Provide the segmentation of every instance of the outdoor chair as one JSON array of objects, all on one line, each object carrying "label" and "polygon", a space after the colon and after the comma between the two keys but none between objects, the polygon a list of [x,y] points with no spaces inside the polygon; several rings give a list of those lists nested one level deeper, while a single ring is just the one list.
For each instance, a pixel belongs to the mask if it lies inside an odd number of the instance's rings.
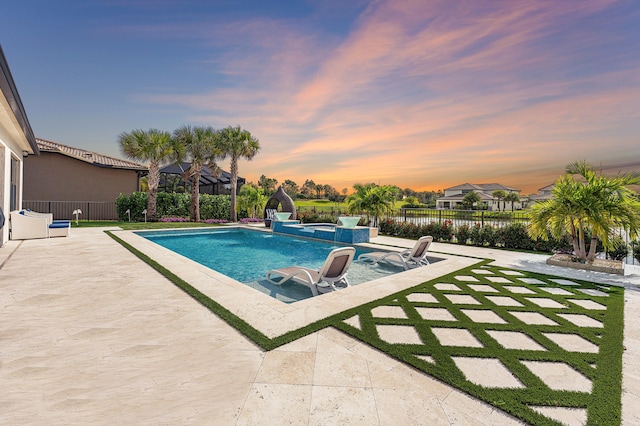
[{"label": "outdoor chair", "polygon": [[433,240],[433,236],[422,236],[416,243],[413,248],[405,250],[401,252],[376,252],[364,253],[359,256],[358,259],[364,262],[369,262],[374,265],[380,262],[385,262],[401,266],[406,270],[430,264],[427,256],[429,247]]}]

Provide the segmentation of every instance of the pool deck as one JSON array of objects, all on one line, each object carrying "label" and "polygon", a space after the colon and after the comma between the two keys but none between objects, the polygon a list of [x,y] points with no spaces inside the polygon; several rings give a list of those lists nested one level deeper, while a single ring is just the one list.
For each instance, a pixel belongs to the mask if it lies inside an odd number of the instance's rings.
[{"label": "pool deck", "polygon": [[[411,368],[334,329],[325,329],[266,353],[106,235],[103,228],[73,228],[70,237],[8,242],[0,250],[0,425],[139,424],[252,425],[261,424],[354,424],[503,425],[520,423],[504,413]],[[432,252],[494,259],[500,266],[625,286],[625,318],[623,366],[623,424],[640,424],[640,320],[640,277],[639,268],[629,267],[625,277],[571,270],[544,264],[547,256],[433,243]],[[367,291],[354,289],[348,297],[305,301],[275,309],[260,298],[240,313],[251,322],[276,322],[263,328],[271,335],[276,335],[365,299],[364,293],[383,294],[376,282]],[[424,281],[474,262],[471,258],[455,258],[410,274],[405,286],[417,279]],[[409,247],[415,242],[379,236],[373,243]],[[221,278],[196,269],[194,278],[206,286],[206,281]],[[174,265],[189,272],[193,265],[181,263]],[[224,282],[238,296],[234,283]],[[295,322],[294,326],[277,322]]]}]

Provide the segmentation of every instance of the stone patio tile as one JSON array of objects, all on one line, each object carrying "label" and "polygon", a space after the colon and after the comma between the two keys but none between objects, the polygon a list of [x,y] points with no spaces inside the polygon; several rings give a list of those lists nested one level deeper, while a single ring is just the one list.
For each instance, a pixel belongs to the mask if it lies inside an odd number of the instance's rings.
[{"label": "stone patio tile", "polygon": [[359,387],[371,387],[371,380],[368,369],[368,364],[361,356],[354,354],[330,353],[317,354],[313,375],[313,385],[317,386],[346,387],[350,386]]},{"label": "stone patio tile", "polygon": [[536,294],[536,292],[526,287],[522,286],[505,286],[503,287],[512,293],[517,294]]},{"label": "stone patio tile", "polygon": [[392,306],[382,305],[376,307],[371,310],[373,317],[378,318],[407,318],[406,314],[403,308],[399,306]]},{"label": "stone patio tile", "polygon": [[585,392],[591,392],[592,388],[592,384],[590,380],[577,371],[572,368],[567,364],[558,362],[534,361],[521,361],[531,372],[537,376],[552,389],[557,390],[561,390]]},{"label": "stone patio tile", "polygon": [[530,278],[524,277],[526,278],[518,278],[519,281],[529,284],[547,284],[546,282],[536,278]]},{"label": "stone patio tile", "polygon": [[432,364],[435,364],[435,359],[434,361],[433,357],[426,355],[416,355],[416,357],[425,361]]},{"label": "stone patio tile", "polygon": [[303,384],[310,385],[313,383],[314,369],[316,354],[312,352],[272,351],[266,353],[255,380],[257,383],[280,384]]},{"label": "stone patio tile", "polygon": [[357,315],[352,317],[351,317],[343,321],[345,323],[352,326],[353,327],[358,329],[361,330],[361,326],[360,322],[359,315]]},{"label": "stone patio tile", "polygon": [[455,276],[455,279],[459,281],[468,282],[476,282],[480,281],[475,277],[466,275],[461,275],[459,276]]},{"label": "stone patio tile", "polygon": [[581,284],[579,284],[571,280],[559,278],[553,278],[549,280],[551,281],[561,285],[577,286]]},{"label": "stone patio tile", "polygon": [[607,297],[608,295],[607,293],[594,289],[590,289],[578,288],[577,290],[581,292],[591,296],[602,297]]},{"label": "stone patio tile", "polygon": [[479,292],[499,292],[498,290],[493,287],[489,285],[479,284],[469,284],[468,287],[473,290]]},{"label": "stone patio tile", "polygon": [[495,277],[489,276],[485,278],[491,282],[498,283],[505,283],[510,284],[514,282],[504,277]]},{"label": "stone patio tile", "polygon": [[510,370],[498,359],[484,358],[458,357],[452,357],[455,364],[463,373],[468,380],[473,383],[488,388],[523,388],[524,386],[518,379],[514,377]]},{"label": "stone patio tile", "polygon": [[492,275],[494,274],[491,270],[483,269],[473,269],[471,272],[482,275]]},{"label": "stone patio tile", "polygon": [[568,299],[568,301],[573,303],[586,309],[593,310],[606,310],[606,306],[598,303],[594,301],[585,299]]},{"label": "stone patio tile", "polygon": [[457,291],[461,291],[461,289],[457,286],[455,284],[443,283],[438,283],[434,285],[434,289],[435,288],[439,290]]},{"label": "stone patio tile", "polygon": [[478,309],[463,309],[462,312],[470,318],[473,322],[478,323],[504,324],[507,323],[506,321],[494,312],[490,310]]},{"label": "stone patio tile", "polygon": [[509,313],[522,321],[527,324],[534,325],[559,325],[554,321],[540,313],[536,312],[511,311],[510,311]]},{"label": "stone patio tile", "polygon": [[419,307],[415,307],[416,310],[420,315],[423,319],[427,320],[446,321],[458,321],[446,308],[435,308]]},{"label": "stone patio tile", "polygon": [[580,314],[558,314],[558,316],[563,318],[578,326],[583,327],[603,328],[603,323],[592,318],[586,315]]},{"label": "stone patio tile", "polygon": [[[379,422],[374,394],[372,388],[367,388],[344,386],[335,387],[327,386],[314,386],[312,390],[311,401],[309,408],[309,419],[307,425],[312,426],[318,425],[318,426],[331,424],[340,425],[360,424],[365,425],[378,424]],[[274,424],[269,419],[265,419],[264,424]]]},{"label": "stone patio tile", "polygon": [[541,287],[541,291],[542,290],[548,293],[558,295],[572,295],[575,294],[564,289],[555,287]]},{"label": "stone patio tile", "polygon": [[513,331],[487,330],[486,332],[502,346],[506,349],[531,350],[545,351],[547,350],[524,333]]},{"label": "stone patio tile", "polygon": [[432,294],[426,293],[412,293],[408,295],[407,296],[407,300],[411,302],[436,303],[438,303],[438,301]]},{"label": "stone patio tile", "polygon": [[479,347],[484,347],[468,330],[452,328],[432,328],[432,331],[443,346]]},{"label": "stone patio tile", "polygon": [[554,333],[542,333],[548,338],[565,350],[571,352],[599,353],[599,347],[591,342],[576,334]]},{"label": "stone patio tile", "polygon": [[397,325],[377,325],[376,328],[382,340],[392,344],[417,344],[422,345],[423,343],[414,327],[413,326]]},{"label": "stone patio tile", "polygon": [[308,385],[278,384],[272,384],[256,383],[252,386],[247,398],[247,400],[238,418],[236,425],[251,425],[264,424],[266,419],[272,424],[306,424],[309,417],[309,406],[311,402],[312,386]]},{"label": "stone patio tile", "polygon": [[521,303],[514,299],[510,297],[506,296],[487,296],[487,299],[499,306],[511,306],[518,307],[523,306]]},{"label": "stone patio tile", "polygon": [[459,304],[480,305],[481,303],[470,295],[445,294],[444,296],[452,302],[452,303],[457,304]]},{"label": "stone patio tile", "polygon": [[523,276],[524,274],[520,273],[522,272],[511,270],[500,270],[500,274],[501,273],[505,275],[516,276]]},{"label": "stone patio tile", "polygon": [[374,389],[377,412],[379,419],[379,423],[374,424],[387,425],[407,425],[414,424],[418,421],[423,424],[428,425],[445,425],[449,424],[448,418],[438,399],[422,389]]},{"label": "stone patio tile", "polygon": [[543,308],[568,308],[552,299],[546,298],[527,298],[526,300]]},{"label": "stone patio tile", "polygon": [[566,426],[584,426],[587,422],[587,410],[583,409],[564,407],[559,407],[531,406],[532,409],[545,416],[555,420]]}]

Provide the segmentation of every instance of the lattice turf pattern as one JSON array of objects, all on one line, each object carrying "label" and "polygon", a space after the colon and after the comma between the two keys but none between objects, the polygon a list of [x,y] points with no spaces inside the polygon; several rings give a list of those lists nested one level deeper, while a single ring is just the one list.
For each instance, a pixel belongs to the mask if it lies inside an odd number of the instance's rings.
[{"label": "lattice turf pattern", "polygon": [[445,382],[493,405],[531,424],[620,424],[621,370],[623,326],[623,289],[575,280],[571,280],[490,266],[482,262],[473,266],[349,311],[336,323],[336,327]]}]

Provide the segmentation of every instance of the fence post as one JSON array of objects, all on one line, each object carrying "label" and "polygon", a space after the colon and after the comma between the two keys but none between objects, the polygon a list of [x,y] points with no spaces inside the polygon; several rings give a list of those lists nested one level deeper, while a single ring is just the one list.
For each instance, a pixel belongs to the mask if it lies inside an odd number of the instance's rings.
[{"label": "fence post", "polygon": [[481,211],[481,226],[484,227],[484,211]]}]

